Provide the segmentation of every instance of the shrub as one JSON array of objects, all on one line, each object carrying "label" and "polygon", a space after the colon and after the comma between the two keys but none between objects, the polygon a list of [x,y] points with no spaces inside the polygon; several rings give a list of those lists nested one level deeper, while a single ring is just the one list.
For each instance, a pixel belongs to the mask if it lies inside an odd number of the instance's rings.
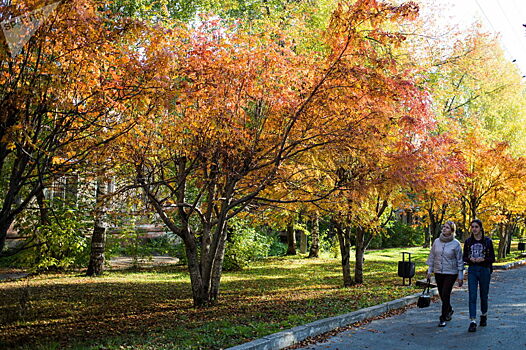
[{"label": "shrub", "polygon": [[184,247],[180,243],[180,238],[172,233],[168,233],[155,237],[147,237],[144,230],[138,229],[135,218],[129,217],[118,224],[119,228],[118,233],[109,234],[106,245],[106,256],[125,256],[133,258],[133,267],[139,267],[139,259],[146,259],[150,260],[155,256],[172,256],[181,258],[181,246],[184,251]]},{"label": "shrub", "polygon": [[239,220],[232,220],[229,224],[230,229],[231,229],[226,246],[223,267],[224,270],[239,270],[247,266],[252,261],[268,256],[274,239],[258,231],[254,228],[248,225],[247,221]]},{"label": "shrub", "polygon": [[414,226],[405,224],[400,221],[396,220],[390,222],[387,226],[385,232],[373,238],[370,245],[370,248],[382,248],[405,247],[422,245],[424,240],[424,233],[422,227]]},{"label": "shrub", "polygon": [[89,217],[80,211],[59,204],[49,211],[49,222],[42,224],[37,210],[27,210],[18,220],[15,226],[21,236],[29,237],[36,246],[22,251],[14,256],[10,262],[12,266],[28,268],[34,271],[43,271],[51,269],[65,269],[86,266],[89,260],[90,249],[89,245],[90,241],[88,235],[92,227],[88,221]]},{"label": "shrub", "polygon": [[269,249],[268,256],[282,256],[286,255],[287,250],[289,246],[285,243],[281,241],[280,237],[279,232],[277,232],[271,235],[272,241]]},{"label": "shrub", "polygon": [[[247,266],[250,262],[272,255],[284,255],[287,248],[286,244],[280,243],[278,235],[268,235],[255,229],[254,227],[249,226],[248,222],[240,219],[233,219],[228,223],[229,231],[225,249],[225,254],[223,264],[223,269],[227,271],[240,270]],[[181,264],[188,264],[184,244],[180,243],[175,245],[171,251],[175,257],[179,258]]]}]

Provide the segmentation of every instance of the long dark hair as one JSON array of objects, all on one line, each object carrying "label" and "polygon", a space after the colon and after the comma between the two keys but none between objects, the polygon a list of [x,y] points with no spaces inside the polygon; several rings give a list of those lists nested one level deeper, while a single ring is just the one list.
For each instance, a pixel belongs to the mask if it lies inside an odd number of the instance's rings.
[{"label": "long dark hair", "polygon": [[[475,223],[479,226],[481,230],[482,236],[485,236],[485,234],[482,221],[478,219],[473,219],[475,220],[472,220],[470,225],[473,225],[471,224]],[[471,233],[471,236],[473,236],[473,233]]]},{"label": "long dark hair", "polygon": [[[478,219],[473,219],[475,220],[472,220],[470,225],[474,223],[476,223],[480,227],[482,235],[481,239],[485,250],[487,249],[486,244],[485,234],[483,226],[482,221]],[[472,232],[471,233],[470,237],[472,241],[473,243],[475,240],[475,238]]]}]

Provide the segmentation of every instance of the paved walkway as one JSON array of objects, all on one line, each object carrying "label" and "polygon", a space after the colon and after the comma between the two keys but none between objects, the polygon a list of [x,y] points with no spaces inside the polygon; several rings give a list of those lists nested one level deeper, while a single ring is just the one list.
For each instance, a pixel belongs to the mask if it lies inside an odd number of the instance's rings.
[{"label": "paved walkway", "polygon": [[[503,271],[494,271],[490,288],[489,301],[488,327],[477,327],[476,333],[468,333],[467,329],[469,324],[467,282],[463,288],[455,290],[452,296],[452,305],[455,311],[452,321],[444,328],[437,327],[440,310],[440,302],[433,303],[429,308],[422,309],[412,308],[403,314],[383,319],[374,321],[361,327],[342,332],[324,342],[302,348],[312,350],[343,350],[348,349],[387,350],[458,349],[495,350],[504,349],[509,350],[526,349],[526,267]],[[480,299],[477,312],[480,313]]]}]

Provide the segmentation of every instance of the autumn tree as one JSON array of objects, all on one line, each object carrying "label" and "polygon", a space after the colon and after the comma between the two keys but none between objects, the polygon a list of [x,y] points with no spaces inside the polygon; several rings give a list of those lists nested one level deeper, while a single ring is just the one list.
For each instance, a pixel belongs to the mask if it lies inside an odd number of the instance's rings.
[{"label": "autumn tree", "polygon": [[[292,160],[309,151],[343,141],[351,143],[391,118],[402,119],[409,123],[426,109],[415,103],[420,95],[403,76],[393,72],[393,62],[382,56],[374,45],[379,42],[387,44],[402,39],[395,34],[381,31],[378,22],[414,16],[418,8],[413,3],[397,7],[379,4],[374,1],[359,1],[354,6],[342,5],[334,15],[327,37],[331,51],[327,56],[302,55],[291,51],[291,42],[277,32],[247,35],[240,28],[231,32],[216,21],[206,22],[200,31],[186,34],[184,30],[168,31],[163,40],[170,41],[170,55],[165,63],[172,68],[170,74],[159,78],[167,85],[165,103],[157,107],[156,117],[141,121],[121,148],[123,160],[167,227],[182,238],[185,246],[195,306],[204,306],[215,302],[218,297],[228,220],[244,210],[251,201],[262,200],[262,191],[275,181],[280,171]],[[414,101],[412,115],[398,115],[399,109],[391,105],[397,101],[399,106]],[[358,27],[365,22],[372,25],[364,30]],[[145,59],[154,59],[154,52],[145,54]]]},{"label": "autumn tree", "polygon": [[174,33],[167,32],[164,45],[145,58],[155,60],[156,54],[166,52],[165,47],[170,47],[172,53],[164,63],[171,67],[170,75],[160,76],[165,86],[165,101],[156,111],[156,118],[144,118],[122,145],[122,157],[158,214],[170,231],[180,236],[184,242],[191,280],[195,306],[204,306],[217,301],[227,230],[227,221],[240,212],[270,182],[281,162],[299,149],[300,142],[290,140],[297,135],[296,126],[300,114],[290,114],[297,103],[300,91],[304,91],[300,83],[311,79],[295,67],[302,62],[287,49],[269,39],[236,33],[223,34],[219,23],[207,22],[201,33],[192,33],[182,28]]},{"label": "autumn tree", "polygon": [[[462,156],[465,160],[467,173],[465,178],[460,182],[459,191],[456,195],[459,199],[460,211],[460,222],[464,229],[464,239],[469,235],[468,227],[471,221],[476,218],[489,218],[492,214],[499,210],[496,204],[496,198],[513,183],[524,178],[524,169],[520,160],[510,154],[509,145],[505,143],[493,143],[486,141],[479,135],[480,130],[476,130],[466,135],[462,143]],[[518,190],[517,194],[522,193]]]},{"label": "autumn tree", "polygon": [[[394,48],[403,42],[404,37],[393,32],[385,32],[380,29],[390,21],[391,9],[407,15],[407,9],[415,10],[411,7],[394,8],[377,4],[357,15],[356,7],[346,8],[342,6],[333,15],[333,21],[345,20],[337,23],[348,23],[357,36],[363,35],[361,45],[354,45],[358,53],[346,55],[340,67],[346,69],[353,65],[359,67],[359,77],[348,70],[335,78],[333,83],[340,88],[333,91],[328,99],[339,103],[325,105],[335,113],[353,113],[356,123],[336,144],[327,148],[324,160],[326,172],[338,189],[324,205],[332,217],[340,242],[345,286],[363,282],[363,255],[371,238],[385,223],[385,215],[389,216],[391,197],[397,191],[397,187],[409,177],[415,164],[413,160],[433,123],[428,117],[425,92],[419,90],[413,75],[415,71],[397,61]],[[357,251],[354,280],[350,274],[350,252],[351,240],[355,243]],[[341,111],[337,108],[347,108],[352,104],[357,105],[355,109]]]},{"label": "autumn tree", "polygon": [[427,217],[432,233],[436,231],[444,215],[459,222],[459,230],[465,238],[469,233],[468,222],[478,215],[488,218],[497,213],[490,200],[499,190],[506,181],[493,176],[493,180],[481,180],[493,169],[501,167],[502,147],[497,144],[506,142],[506,158],[511,162],[524,153],[524,125],[522,121],[526,108],[524,97],[525,87],[518,69],[506,58],[495,34],[490,34],[477,22],[466,30],[437,26],[432,17],[438,14],[437,9],[428,11],[431,17],[415,23],[409,31],[415,34],[409,36],[408,43],[416,54],[412,57],[422,68],[423,86],[430,91],[433,110],[438,124],[437,137],[446,137],[452,150],[443,149],[447,165],[438,158],[432,158],[434,163],[442,165],[435,170],[429,169],[436,179],[414,193],[420,206],[425,207],[428,213]]},{"label": "autumn tree", "polygon": [[413,174],[406,193],[406,201],[408,206],[422,211],[422,216],[428,226],[426,232],[424,243],[424,247],[429,247],[440,234],[442,224],[447,220],[454,218],[459,202],[457,195],[460,191],[460,187],[467,174],[465,160],[462,156],[461,145],[459,141],[458,129],[451,128],[440,134],[430,135],[418,155],[418,164],[413,170]]},{"label": "autumn tree", "polygon": [[[352,150],[353,156],[341,161],[334,174],[337,181],[341,183],[340,189],[326,205],[331,209],[331,216],[339,239],[342,258],[343,277],[345,286],[363,283],[364,255],[372,239],[383,232],[391,219],[396,208],[402,208],[406,205],[407,201],[404,189],[408,190],[418,175],[416,170],[419,166],[420,157],[414,157],[420,152],[421,144],[415,145],[408,143],[404,145],[405,133],[399,134],[399,125],[394,124],[389,129],[390,137],[378,138],[376,142],[371,142],[368,149],[365,144],[362,153]],[[355,252],[354,279],[351,274],[350,263],[350,249],[354,242]],[[426,135],[427,129],[421,125],[421,134]],[[389,140],[396,140],[394,144],[390,144]]]},{"label": "autumn tree", "polygon": [[515,173],[503,185],[500,191],[496,192],[493,199],[494,203],[493,215],[489,217],[490,222],[494,223],[497,227],[496,232],[499,238],[498,253],[498,258],[505,258],[511,251],[512,236],[516,235],[525,224],[526,204],[525,184],[524,180],[526,176],[526,159],[523,157],[508,157],[502,171],[509,173]]},{"label": "autumn tree", "polygon": [[[80,165],[87,166],[109,162],[110,144],[136,124],[134,118],[122,118],[128,108],[140,105],[146,100],[146,91],[151,92],[154,87],[150,79],[151,73],[143,64],[137,46],[138,41],[149,36],[148,31],[140,23],[114,17],[100,9],[98,2],[73,0],[61,3],[25,45],[19,55],[12,57],[6,52],[2,53],[0,95],[0,160],[2,205],[0,211],[0,251],[4,248],[7,230],[19,214],[36,198],[39,205],[43,207],[43,190],[58,177],[76,171]],[[2,7],[3,20],[35,9],[32,2],[18,2],[17,5]],[[31,243],[42,244],[46,242],[26,242],[25,248],[31,247]]]}]

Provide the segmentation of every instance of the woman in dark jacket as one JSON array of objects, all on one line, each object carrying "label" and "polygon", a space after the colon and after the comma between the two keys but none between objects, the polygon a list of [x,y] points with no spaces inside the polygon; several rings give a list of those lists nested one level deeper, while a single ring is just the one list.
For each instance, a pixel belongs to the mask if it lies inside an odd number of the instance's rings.
[{"label": "woman in dark jacket", "polygon": [[465,241],[463,257],[464,262],[469,265],[468,270],[469,309],[470,319],[469,332],[475,332],[477,326],[476,321],[477,289],[480,288],[481,312],[479,326],[487,326],[488,298],[489,287],[492,270],[492,265],[495,260],[494,250],[492,240],[484,235],[484,229],[481,221],[476,219],[471,222],[471,236]]}]

